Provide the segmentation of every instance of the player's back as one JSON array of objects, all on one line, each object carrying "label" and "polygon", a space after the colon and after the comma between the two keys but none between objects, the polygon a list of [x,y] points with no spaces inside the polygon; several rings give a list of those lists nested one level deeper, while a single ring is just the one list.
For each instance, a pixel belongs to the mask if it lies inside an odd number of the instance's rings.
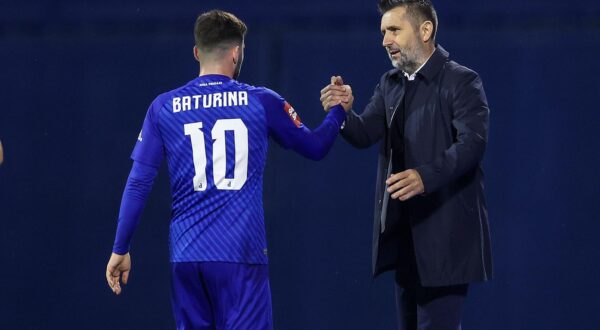
[{"label": "player's back", "polygon": [[173,199],[170,241],[172,262],[201,261],[220,261],[254,263],[267,263],[262,198],[262,182],[267,150],[268,138],[265,109],[256,95],[257,88],[243,84],[222,75],[208,75],[198,77],[182,87],[159,96],[149,110],[161,139],[167,159]]}]

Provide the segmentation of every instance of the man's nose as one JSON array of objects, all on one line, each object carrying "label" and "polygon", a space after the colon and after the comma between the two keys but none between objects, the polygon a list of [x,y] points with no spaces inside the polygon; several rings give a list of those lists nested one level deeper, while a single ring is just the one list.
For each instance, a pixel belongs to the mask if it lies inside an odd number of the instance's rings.
[{"label": "man's nose", "polygon": [[387,48],[387,47],[391,45],[393,41],[392,39],[387,32],[383,35],[382,46]]}]

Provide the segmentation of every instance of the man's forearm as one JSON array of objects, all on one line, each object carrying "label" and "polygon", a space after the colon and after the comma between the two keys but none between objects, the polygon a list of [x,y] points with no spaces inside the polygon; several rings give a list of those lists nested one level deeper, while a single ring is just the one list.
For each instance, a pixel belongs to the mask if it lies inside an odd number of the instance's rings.
[{"label": "man's forearm", "polygon": [[322,159],[328,152],[333,144],[337,136],[345,116],[345,112],[340,105],[332,108],[320,126],[313,130],[305,129],[302,137],[297,138],[292,144],[292,149],[309,159],[318,160]]},{"label": "man's forearm", "polygon": [[158,168],[152,167],[139,162],[134,161],[123,195],[120,209],[117,230],[113,248],[114,253],[122,255],[129,252],[130,243],[134,232],[138,224],[147,199],[152,187],[153,182],[158,172]]},{"label": "man's forearm", "polygon": [[367,148],[371,146],[379,140],[383,134],[382,126],[386,124],[382,121],[378,123],[371,118],[365,118],[357,114],[353,111],[350,111],[347,116],[343,129],[341,130],[341,134],[344,139],[353,146],[360,149]]},{"label": "man's forearm", "polygon": [[483,141],[472,142],[468,144],[460,143],[455,143],[439,157],[432,162],[415,168],[421,177],[423,182],[425,193],[430,193],[437,190],[441,187],[458,178],[477,167],[482,160],[486,143]]},{"label": "man's forearm", "polygon": [[348,112],[344,127],[341,132],[342,137],[350,144],[357,148],[368,148],[380,140],[384,136],[386,124],[385,104],[383,96],[380,89],[379,83],[375,88],[372,97],[362,113],[359,115],[352,110]]},{"label": "man's forearm", "polygon": [[454,108],[452,124],[456,134],[456,141],[437,158],[429,163],[416,168],[422,178],[426,193],[433,192],[448,183],[458,178],[477,167],[483,159],[487,144],[489,120],[489,109],[480,79],[475,73],[471,73],[463,81],[463,85],[459,87],[451,107]]}]

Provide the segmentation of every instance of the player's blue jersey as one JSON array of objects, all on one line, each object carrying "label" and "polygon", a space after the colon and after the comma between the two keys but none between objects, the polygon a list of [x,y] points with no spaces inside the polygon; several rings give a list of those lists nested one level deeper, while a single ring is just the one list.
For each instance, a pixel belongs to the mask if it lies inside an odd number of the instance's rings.
[{"label": "player's blue jersey", "polygon": [[[277,94],[265,88],[253,87],[221,75],[205,75],[197,78],[182,87],[161,95],[154,100],[148,111],[132,157],[136,161],[158,168],[166,155],[172,192],[172,216],[170,228],[170,249],[172,262],[211,261],[237,262],[261,264],[267,263],[264,215],[262,200],[262,186],[269,134],[285,147],[303,149],[297,142],[306,131],[293,109]],[[335,109],[333,128],[328,129],[337,133],[344,116],[343,111]]]}]

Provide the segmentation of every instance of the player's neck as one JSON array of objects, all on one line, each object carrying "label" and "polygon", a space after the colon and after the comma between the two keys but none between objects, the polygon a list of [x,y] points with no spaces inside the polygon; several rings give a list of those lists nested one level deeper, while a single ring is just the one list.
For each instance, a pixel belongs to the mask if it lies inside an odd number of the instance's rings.
[{"label": "player's neck", "polygon": [[232,78],[233,76],[234,69],[218,64],[214,65],[204,65],[200,67],[200,71],[199,76],[210,75],[223,75]]}]

